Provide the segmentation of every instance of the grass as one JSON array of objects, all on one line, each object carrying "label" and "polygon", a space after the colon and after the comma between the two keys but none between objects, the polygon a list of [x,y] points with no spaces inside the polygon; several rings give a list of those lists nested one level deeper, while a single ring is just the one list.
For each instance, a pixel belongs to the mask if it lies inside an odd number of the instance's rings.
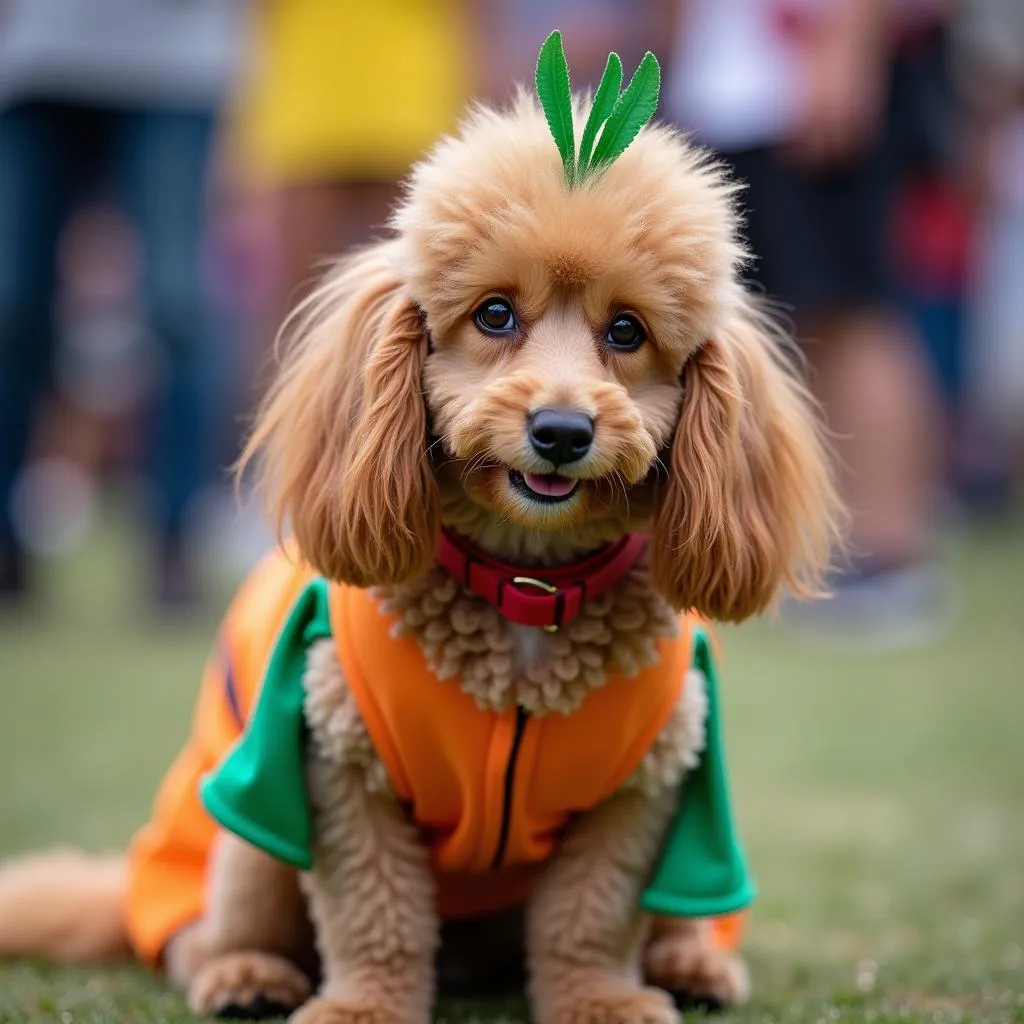
[{"label": "grass", "polygon": [[[833,1024],[844,1022],[1024,1021],[1024,534],[1018,525],[970,529],[951,554],[961,613],[938,643],[924,650],[891,655],[840,655],[798,647],[784,631],[760,624],[726,632],[723,672],[729,752],[740,819],[762,894],[753,914],[748,946],[756,994],[750,1006],[722,1021]],[[0,618],[0,855],[64,840],[97,849],[121,846],[144,816],[158,779],[186,731],[195,686],[215,621],[161,624],[136,605],[133,548],[116,520],[81,553],[49,570],[45,599],[35,615]],[[135,967],[70,969],[31,963],[0,963],[0,1023],[9,1024],[131,1021],[135,1024],[195,1020],[158,979]],[[440,1019],[481,1022],[525,1019],[521,1004],[442,1006]]]}]

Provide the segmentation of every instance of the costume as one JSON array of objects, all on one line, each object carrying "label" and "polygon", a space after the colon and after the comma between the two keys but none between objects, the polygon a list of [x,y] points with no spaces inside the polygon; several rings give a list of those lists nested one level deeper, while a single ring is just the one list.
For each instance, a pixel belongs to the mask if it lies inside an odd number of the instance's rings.
[{"label": "costume", "polygon": [[677,704],[686,673],[691,639],[686,633],[661,644],[661,660],[632,679],[611,678],[570,715],[531,716],[516,706],[502,712],[482,709],[451,680],[440,680],[430,671],[415,639],[390,637],[393,622],[369,591],[329,585],[320,579],[305,590],[281,636],[246,737],[202,791],[206,808],[226,827],[298,868],[311,866],[309,815],[303,810],[302,719],[293,727],[293,706],[301,710],[303,669],[307,644],[331,636],[344,676],[395,790],[426,839],[439,886],[439,909],[443,916],[464,917],[501,909],[525,899],[537,868],[551,856],[558,837],[574,813],[593,806],[618,791],[634,771]]},{"label": "costume", "polygon": [[[221,634],[221,649],[207,670],[192,738],[162,787],[153,821],[134,843],[127,911],[130,936],[139,954],[153,962],[174,930],[202,912],[205,869],[215,830],[213,821],[299,870],[314,867],[314,829],[306,788],[305,672],[310,645],[331,641],[344,679],[394,791],[430,851],[441,917],[478,916],[523,902],[570,821],[617,793],[633,774],[676,708],[691,667],[702,673],[707,695],[706,742],[698,765],[686,775],[684,793],[659,864],[643,889],[642,906],[651,913],[723,919],[722,942],[736,940],[735,914],[751,901],[755,891],[734,833],[720,739],[716,676],[707,636],[699,619],[682,615],[677,635],[660,639],[657,661],[631,677],[613,671],[571,711],[531,715],[518,705],[497,710],[480,704],[453,679],[438,679],[416,639],[395,632],[396,620],[374,592],[328,582],[278,552],[265,558],[234,601]],[[646,538],[630,534],[580,562],[546,571],[508,565],[445,528],[438,539],[437,563],[474,595],[520,626],[556,630],[625,577],[647,548]],[[626,148],[656,107],[660,71],[649,54],[621,97],[622,63],[612,54],[578,153],[574,142],[568,72],[557,32],[545,44],[538,67],[538,90],[560,151],[569,188],[596,174]]]},{"label": "costume", "polygon": [[[613,676],[574,712],[533,718],[514,708],[501,712],[480,709],[455,681],[433,677],[415,640],[390,636],[393,621],[371,592],[329,583],[277,551],[256,567],[230,607],[205,674],[191,738],[160,787],[153,818],[133,842],[127,906],[128,929],[137,954],[154,964],[172,933],[202,913],[206,867],[216,828],[214,820],[280,859],[304,869],[311,865],[309,814],[303,787],[302,677],[308,645],[329,637],[334,642],[346,679],[397,795],[425,833],[439,885],[439,911],[450,917],[473,916],[522,901],[569,819],[618,790],[632,773],[675,707],[691,662],[705,674],[710,705],[715,701],[714,669],[706,636],[698,620],[682,618],[680,636],[662,640],[660,662],[631,678]],[[685,800],[661,867],[643,898],[648,911],[690,915],[731,914],[752,900],[754,890],[733,837],[725,784],[706,758],[686,782],[697,798]],[[717,747],[717,712],[709,709],[708,752]],[[701,792],[711,793],[712,803],[704,807]]]}]

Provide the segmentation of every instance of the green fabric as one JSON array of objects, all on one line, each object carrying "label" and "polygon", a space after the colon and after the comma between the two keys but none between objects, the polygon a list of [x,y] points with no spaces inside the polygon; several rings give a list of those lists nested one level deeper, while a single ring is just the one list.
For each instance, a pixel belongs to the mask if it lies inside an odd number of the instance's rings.
[{"label": "green fabric", "polygon": [[671,916],[694,917],[714,916],[733,912],[748,906],[756,896],[756,886],[750,874],[735,830],[731,808],[721,728],[716,674],[707,636],[700,630],[695,634],[693,665],[704,674],[707,695],[706,744],[700,763],[685,779],[682,800],[651,882],[642,897],[643,908],[649,912]]},{"label": "green fabric", "polygon": [[[331,636],[327,582],[318,578],[299,596],[277,639],[262,685],[257,705],[242,736],[218,768],[203,781],[200,794],[205,808],[222,826],[280,860],[304,870],[312,867],[311,820],[305,781],[304,671],[309,644]],[[720,725],[716,674],[706,635],[699,629],[694,636],[693,664],[705,675],[707,697],[706,746],[699,766],[687,775],[683,798],[652,880],[641,899],[648,912],[678,916],[713,916],[741,909],[752,901],[756,892],[733,826]]]},{"label": "green fabric", "polygon": [[304,674],[308,645],[331,634],[326,580],[319,579],[309,584],[297,600],[277,639],[262,685],[257,704],[242,736],[218,768],[203,781],[200,791],[204,807],[220,825],[280,860],[303,870],[312,867],[311,840],[311,818],[305,782]]}]

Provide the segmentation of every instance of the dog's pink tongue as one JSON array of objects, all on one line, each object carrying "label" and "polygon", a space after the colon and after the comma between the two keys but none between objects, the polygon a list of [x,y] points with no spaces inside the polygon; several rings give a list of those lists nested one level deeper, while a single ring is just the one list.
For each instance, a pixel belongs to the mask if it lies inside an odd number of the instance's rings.
[{"label": "dog's pink tongue", "polygon": [[564,497],[570,494],[576,487],[577,481],[561,477],[557,475],[542,475],[530,473],[524,473],[524,479],[528,487],[533,491],[544,496],[555,497]]}]

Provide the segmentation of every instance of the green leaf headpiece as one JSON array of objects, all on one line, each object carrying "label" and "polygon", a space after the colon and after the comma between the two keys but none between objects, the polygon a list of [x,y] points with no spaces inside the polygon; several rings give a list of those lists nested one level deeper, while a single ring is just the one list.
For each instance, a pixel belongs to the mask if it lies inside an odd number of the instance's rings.
[{"label": "green leaf headpiece", "polygon": [[653,116],[658,104],[660,85],[660,66],[652,52],[647,52],[626,88],[620,93],[623,77],[622,61],[616,52],[610,54],[595,96],[581,140],[578,156],[575,149],[570,80],[560,32],[556,30],[549,35],[539,53],[536,70],[536,89],[549,126],[562,158],[566,181],[570,187],[583,181],[588,174],[608,165],[618,158],[632,142],[640,130]]}]

